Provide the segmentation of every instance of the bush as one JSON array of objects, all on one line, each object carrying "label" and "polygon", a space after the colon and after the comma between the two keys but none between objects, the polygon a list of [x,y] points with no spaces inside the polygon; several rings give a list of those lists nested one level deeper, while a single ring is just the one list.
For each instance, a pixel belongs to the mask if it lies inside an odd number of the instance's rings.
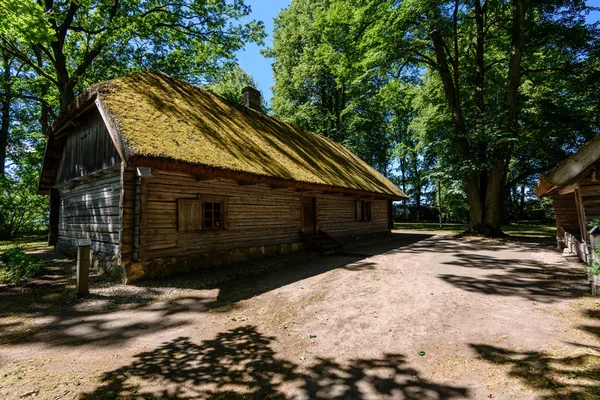
[{"label": "bush", "polygon": [[37,181],[29,177],[19,179],[7,176],[0,176],[0,240],[11,240],[24,233],[33,233],[39,231],[47,226],[47,220],[48,200],[47,196],[39,196],[35,193]]},{"label": "bush", "polygon": [[7,283],[15,285],[19,285],[29,282],[33,277],[41,272],[43,267],[43,263],[40,259],[25,253],[22,247],[18,246],[14,246],[0,255],[0,283]]}]

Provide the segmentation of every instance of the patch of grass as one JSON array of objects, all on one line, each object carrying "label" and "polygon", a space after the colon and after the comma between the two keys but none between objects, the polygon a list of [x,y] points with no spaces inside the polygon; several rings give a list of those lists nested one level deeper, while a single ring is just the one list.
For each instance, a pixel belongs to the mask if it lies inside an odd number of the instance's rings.
[{"label": "patch of grass", "polygon": [[460,234],[469,228],[469,224],[459,223],[444,223],[440,228],[440,224],[436,222],[402,222],[398,223],[394,223],[394,229],[408,230],[412,230],[428,232],[433,232],[454,235]]},{"label": "patch of grass", "polygon": [[503,225],[502,228],[505,233],[510,236],[544,239],[554,239],[556,234],[556,228],[554,223],[548,223],[532,221],[519,221],[507,225]]},{"label": "patch of grass", "polygon": [[[502,226],[503,233],[515,238],[548,239],[554,239],[556,231],[556,229],[553,223],[545,223],[534,221],[519,221]],[[394,224],[394,229],[423,231],[426,232],[432,232],[440,234],[457,235],[464,232],[469,228],[469,224],[455,223],[442,224],[441,228],[438,222],[403,222]]]},{"label": "patch of grass", "polygon": [[40,259],[26,253],[22,246],[14,246],[0,254],[0,283],[6,283],[14,285],[20,285],[29,282],[33,277],[41,272],[43,268],[43,261]]},{"label": "patch of grass", "polygon": [[33,236],[29,236],[21,237],[15,240],[0,241],[0,254],[10,249],[15,246],[18,246],[22,248],[26,251],[37,251],[51,249],[47,244],[47,235],[35,235]]}]

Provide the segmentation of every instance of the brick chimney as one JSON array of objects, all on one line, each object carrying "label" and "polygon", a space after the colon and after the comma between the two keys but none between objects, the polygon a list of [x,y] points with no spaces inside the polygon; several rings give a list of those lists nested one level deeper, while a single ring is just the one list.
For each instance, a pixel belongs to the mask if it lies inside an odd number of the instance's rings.
[{"label": "brick chimney", "polygon": [[260,91],[252,87],[248,86],[242,89],[243,105],[249,108],[257,111],[262,112],[261,107],[261,96]]}]

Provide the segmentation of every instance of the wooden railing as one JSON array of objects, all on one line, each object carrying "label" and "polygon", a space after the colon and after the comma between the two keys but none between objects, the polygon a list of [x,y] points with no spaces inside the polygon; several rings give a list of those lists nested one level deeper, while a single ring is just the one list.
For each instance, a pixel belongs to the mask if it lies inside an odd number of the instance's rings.
[{"label": "wooden railing", "polygon": [[576,236],[564,230],[559,226],[557,229],[557,239],[559,243],[559,246],[562,245],[570,250],[574,254],[576,254],[583,262],[588,263],[592,261],[592,256],[589,247],[587,243],[579,240]]}]

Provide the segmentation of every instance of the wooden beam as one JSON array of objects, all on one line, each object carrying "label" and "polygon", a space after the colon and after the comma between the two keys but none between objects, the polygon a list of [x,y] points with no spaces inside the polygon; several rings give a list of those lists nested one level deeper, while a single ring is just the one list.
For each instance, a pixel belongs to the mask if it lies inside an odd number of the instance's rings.
[{"label": "wooden beam", "polygon": [[544,177],[542,177],[539,181],[534,189],[534,193],[535,193],[537,197],[541,197],[547,194],[552,191],[555,187],[555,185],[550,182]]},{"label": "wooden beam", "polygon": [[128,161],[122,141],[118,128],[114,123],[105,109],[99,97],[96,97],[95,103],[104,122],[111,138],[116,149],[121,158],[121,160],[127,164]]},{"label": "wooden beam", "polygon": [[247,186],[258,185],[258,183],[257,182],[243,181],[238,181],[238,185],[241,186]]},{"label": "wooden beam", "polygon": [[397,194],[389,193],[379,193],[355,189],[293,180],[255,174],[247,172],[234,171],[217,168],[213,168],[202,165],[186,164],[161,158],[132,155],[129,161],[132,165],[147,166],[156,168],[167,173],[203,176],[212,179],[224,178],[239,181],[255,182],[258,184],[263,184],[277,186],[284,188],[305,189],[332,194],[343,194],[348,193],[354,196],[366,195],[383,199],[400,200],[406,199],[408,197]]},{"label": "wooden beam", "polygon": [[597,137],[587,142],[578,152],[574,154],[562,163],[550,174],[545,179],[551,184],[558,187],[562,187],[571,183],[579,177],[583,178],[582,174],[586,172],[589,168],[594,166],[596,162],[600,159],[600,136]]},{"label": "wooden beam", "polygon": [[575,189],[579,188],[579,184],[578,183],[574,183],[563,188],[558,191],[559,194],[562,195],[571,193],[575,191]]},{"label": "wooden beam", "polygon": [[274,190],[288,189],[290,187],[286,186],[274,185],[270,185],[270,188]]},{"label": "wooden beam", "polygon": [[218,178],[207,176],[196,175],[194,178],[199,182],[204,181],[210,181],[215,180]]}]

